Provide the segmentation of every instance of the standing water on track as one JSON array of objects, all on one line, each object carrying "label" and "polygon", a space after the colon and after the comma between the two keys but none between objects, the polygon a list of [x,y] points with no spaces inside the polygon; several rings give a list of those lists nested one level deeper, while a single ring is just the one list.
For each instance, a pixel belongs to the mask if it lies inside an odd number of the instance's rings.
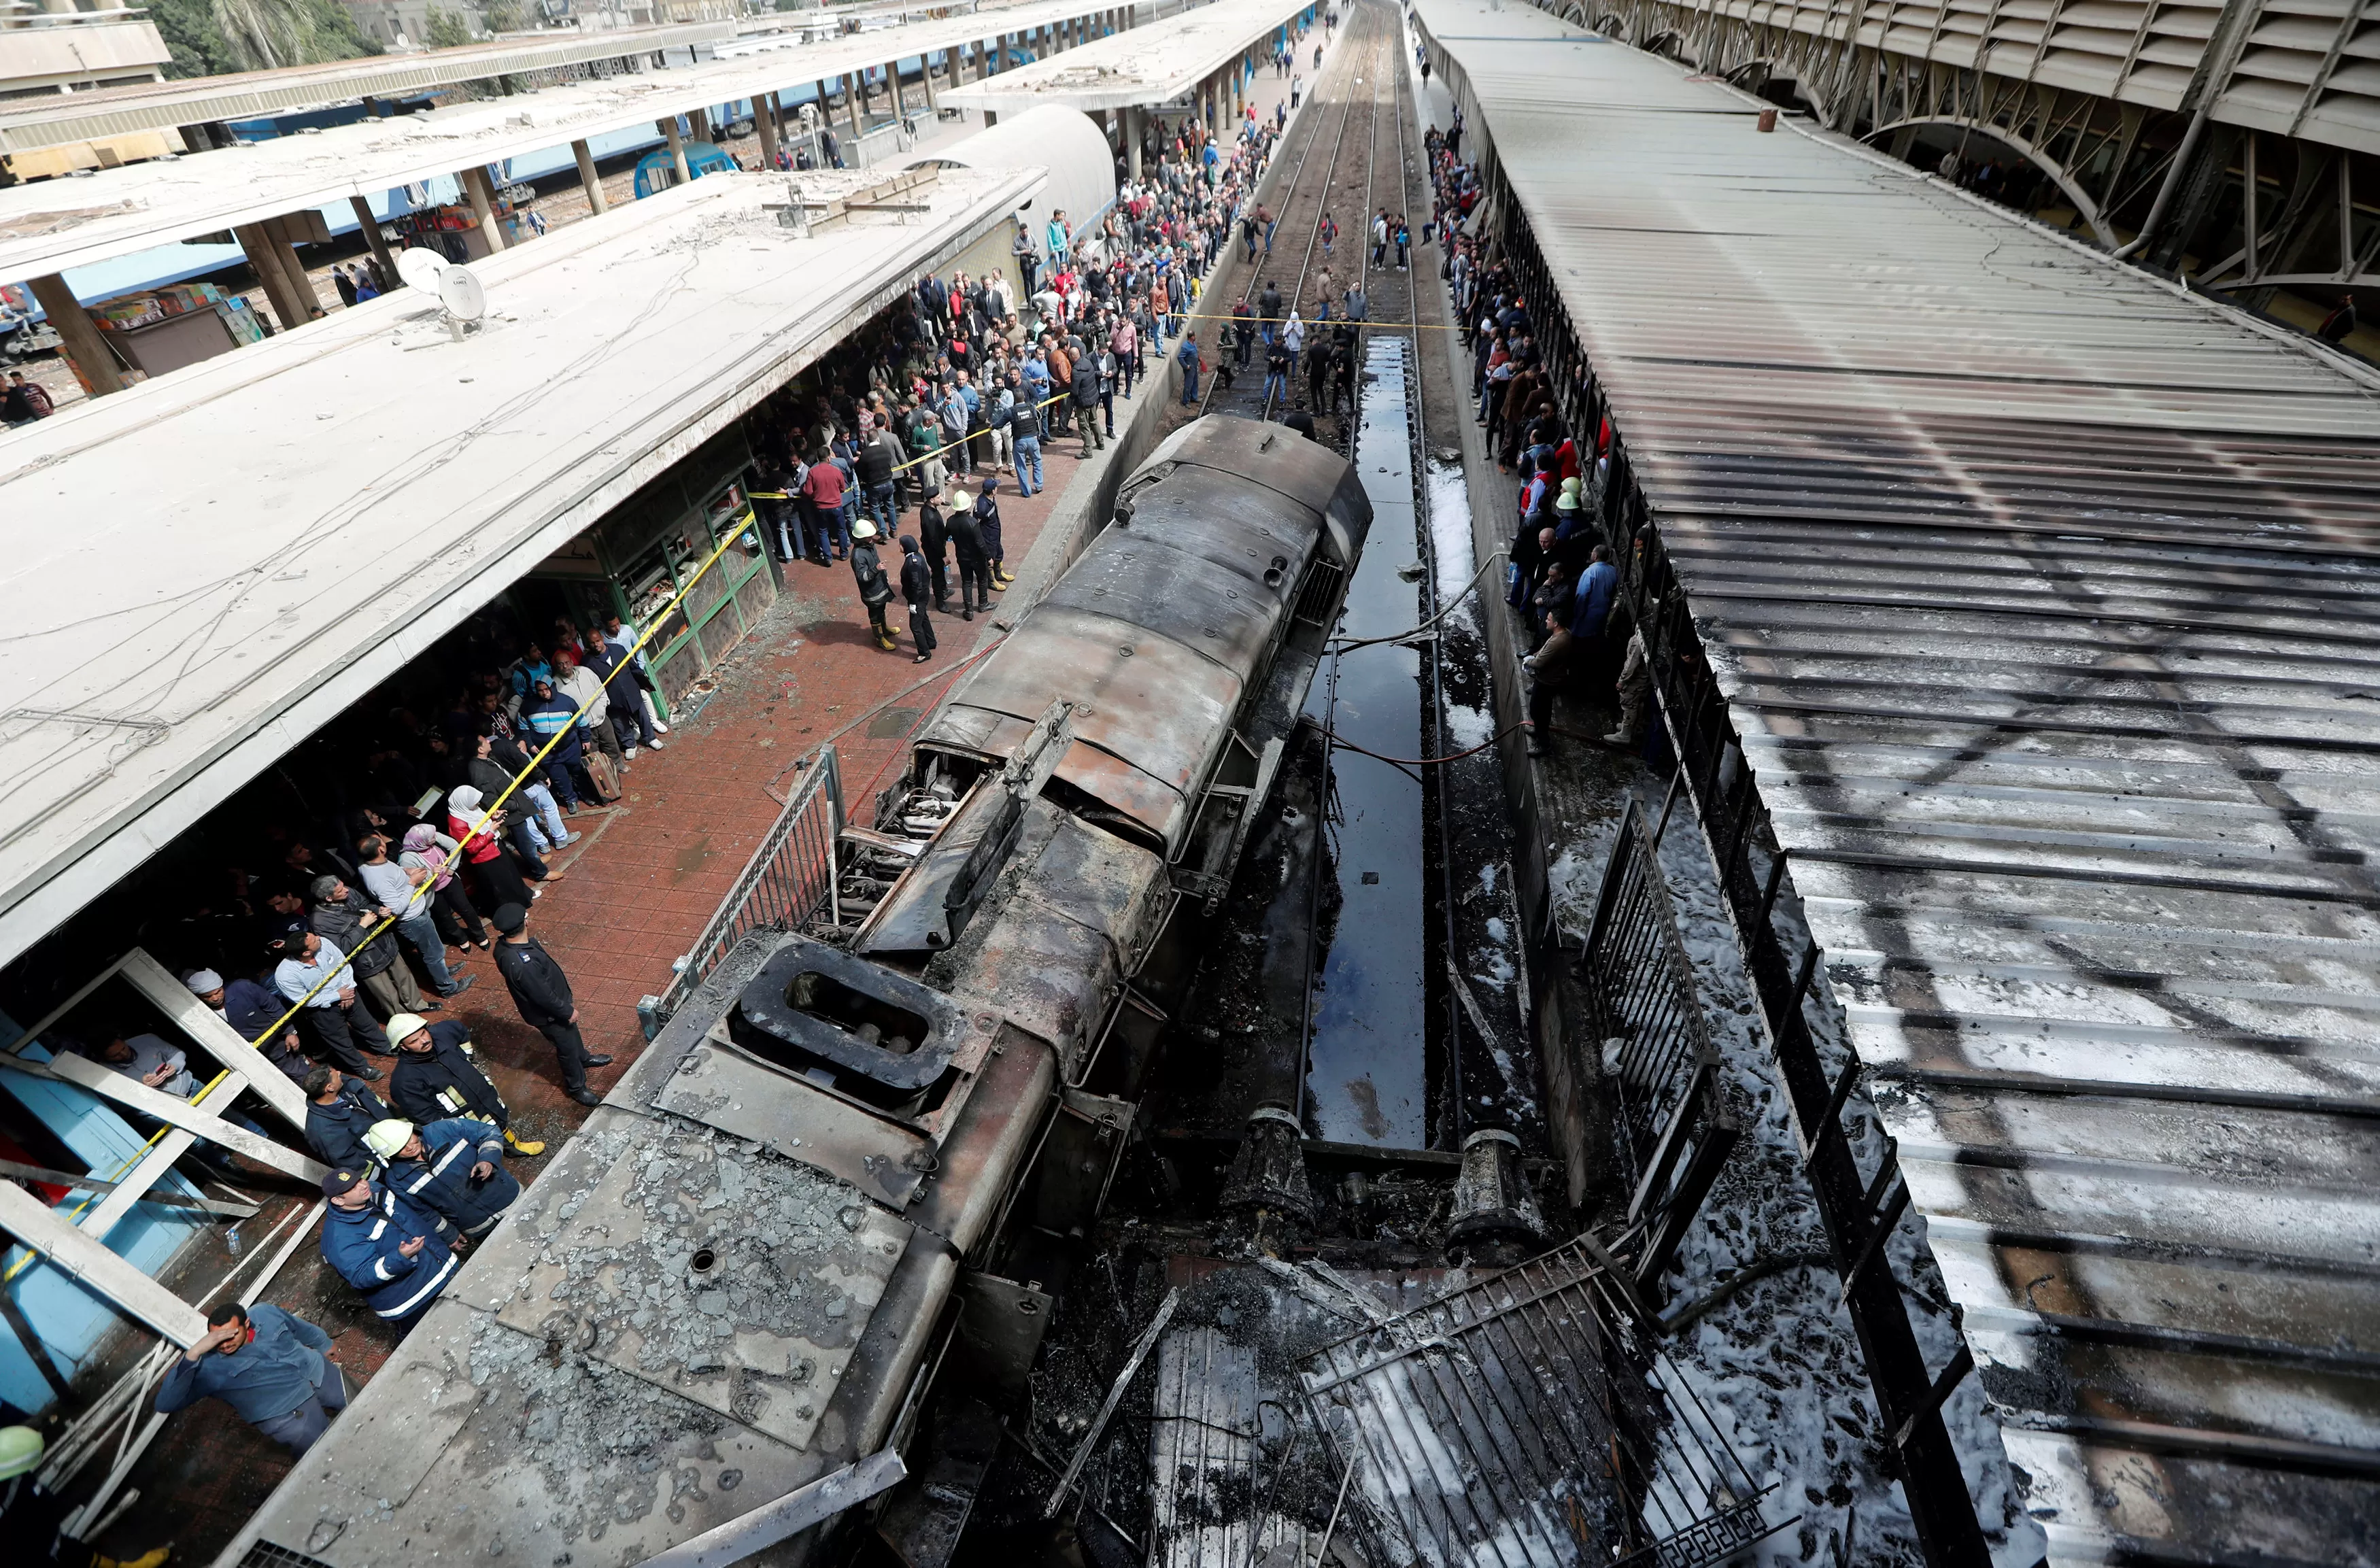
[{"label": "standing water on track", "polygon": [[[1337,916],[1319,922],[1315,941],[1329,943],[1315,978],[1306,1086],[1312,1131],[1320,1138],[1405,1148],[1428,1147],[1426,972],[1432,958],[1421,846],[1426,833],[1423,790],[1411,771],[1334,745],[1330,753],[1330,851],[1322,863],[1319,907]],[[1419,543],[1413,479],[1409,340],[1381,335],[1368,343],[1353,459],[1375,512],[1372,529],[1350,587],[1339,636],[1350,638],[1396,634],[1416,624],[1416,587],[1400,573]],[[1309,696],[1305,711],[1340,739],[1392,758],[1414,759],[1424,753],[1422,657],[1410,647],[1378,645],[1333,655]]]}]

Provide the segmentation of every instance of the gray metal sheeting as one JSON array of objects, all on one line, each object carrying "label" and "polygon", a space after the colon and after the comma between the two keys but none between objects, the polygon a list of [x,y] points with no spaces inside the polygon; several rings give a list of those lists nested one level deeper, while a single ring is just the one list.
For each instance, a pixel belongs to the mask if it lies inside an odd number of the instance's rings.
[{"label": "gray metal sheeting", "polygon": [[1848,1021],[2054,1560],[2380,1561],[2380,380],[2309,345],[2099,258],[1910,171],[1791,126],[1759,134],[1751,102],[1528,9],[1420,0],[1415,13],[1455,58],[1476,138],[1511,181],[1590,358],[1694,610]]}]

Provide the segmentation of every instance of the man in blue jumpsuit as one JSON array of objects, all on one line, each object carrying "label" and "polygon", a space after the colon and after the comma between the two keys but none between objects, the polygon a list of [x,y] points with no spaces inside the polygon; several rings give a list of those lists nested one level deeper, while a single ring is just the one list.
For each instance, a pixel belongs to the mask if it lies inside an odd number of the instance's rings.
[{"label": "man in blue jumpsuit", "polygon": [[397,1118],[381,1122],[366,1134],[366,1143],[384,1163],[383,1182],[404,1197],[452,1222],[465,1237],[476,1242],[491,1229],[521,1190],[518,1182],[503,1167],[504,1134],[492,1124],[473,1117],[454,1117],[419,1125]]},{"label": "man in blue jumpsuit", "polygon": [[322,1252],[330,1266],[364,1296],[368,1307],[403,1335],[428,1310],[460,1267],[456,1247],[466,1245],[449,1222],[419,1207],[396,1192],[375,1185],[359,1170],[334,1170],[322,1182],[328,1203],[321,1240]]},{"label": "man in blue jumpsuit", "polygon": [[210,1396],[221,1398],[259,1431],[303,1454],[348,1401],[341,1370],[325,1357],[334,1342],[322,1329],[266,1302],[249,1307],[228,1299],[209,1310],[209,1330],[173,1363],[156,1395],[155,1408],[162,1415],[178,1411]]},{"label": "man in blue jumpsuit", "polygon": [[327,1065],[314,1067],[302,1086],[310,1102],[304,1135],[317,1157],[332,1168],[368,1168],[372,1160],[362,1139],[370,1126],[389,1117],[388,1106],[360,1080]]}]

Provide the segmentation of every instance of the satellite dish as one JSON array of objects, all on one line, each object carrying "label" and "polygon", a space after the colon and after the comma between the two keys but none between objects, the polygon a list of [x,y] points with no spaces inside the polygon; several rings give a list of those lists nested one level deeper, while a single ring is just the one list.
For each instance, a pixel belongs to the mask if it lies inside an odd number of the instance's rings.
[{"label": "satellite dish", "polygon": [[436,291],[439,276],[450,265],[443,255],[419,247],[408,247],[398,253],[395,265],[400,277],[408,286],[428,291]]},{"label": "satellite dish", "polygon": [[448,313],[459,321],[475,322],[486,315],[487,303],[485,290],[480,280],[464,266],[450,263],[438,273],[435,286],[441,300]]}]

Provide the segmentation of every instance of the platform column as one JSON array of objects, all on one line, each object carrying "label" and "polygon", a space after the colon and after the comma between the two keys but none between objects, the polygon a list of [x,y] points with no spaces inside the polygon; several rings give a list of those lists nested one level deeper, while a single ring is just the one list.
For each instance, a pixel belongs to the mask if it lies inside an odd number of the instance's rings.
[{"label": "platform column", "polygon": [[404,285],[396,271],[394,253],[387,240],[382,234],[380,223],[373,215],[368,201],[364,197],[352,195],[349,199],[351,207],[366,237],[372,255],[387,280],[390,291]]},{"label": "platform column", "polygon": [[756,132],[759,142],[764,168],[772,171],[777,168],[778,140],[773,111],[768,94],[756,94],[752,100]]},{"label": "platform column", "polygon": [[59,273],[30,279],[31,291],[61,338],[65,355],[94,397],[121,391],[127,384],[111,348]]},{"label": "platform column", "polygon": [[496,253],[507,248],[494,209],[494,195],[484,165],[472,165],[462,172],[461,176],[472,208],[491,251]]}]

